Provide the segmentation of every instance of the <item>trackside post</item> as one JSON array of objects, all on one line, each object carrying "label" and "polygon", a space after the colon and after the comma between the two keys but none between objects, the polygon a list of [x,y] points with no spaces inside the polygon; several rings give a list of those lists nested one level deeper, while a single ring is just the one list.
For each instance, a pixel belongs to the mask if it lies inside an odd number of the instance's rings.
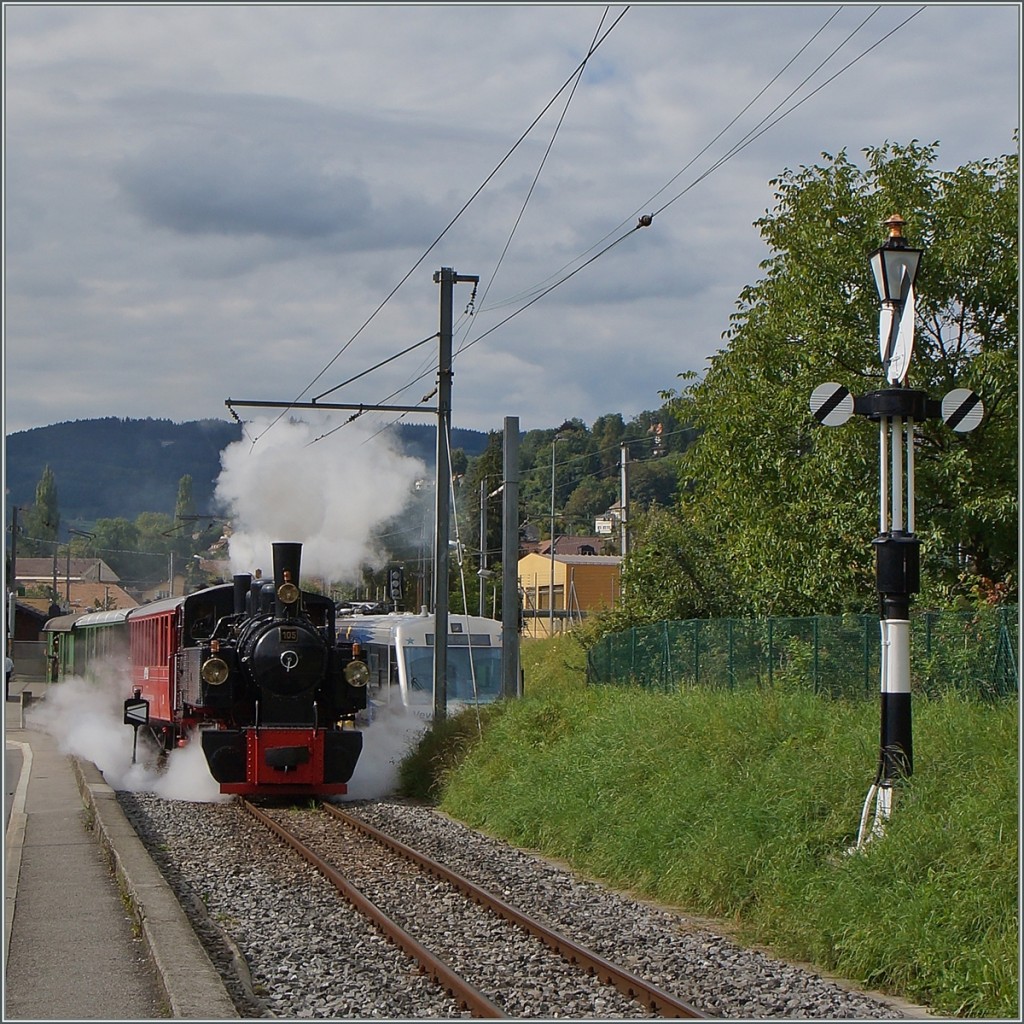
[{"label": "trackside post", "polygon": [[[881,670],[881,707],[880,752],[877,771],[863,807],[855,852],[873,837],[881,837],[891,813],[893,786],[913,773],[910,654],[910,605],[912,596],[920,590],[920,540],[915,534],[914,423],[938,417],[958,433],[971,430],[981,422],[984,410],[978,395],[966,389],[955,389],[939,403],[924,392],[905,387],[913,346],[914,318],[914,283],[923,250],[910,248],[902,234],[904,220],[895,214],[884,223],[891,231],[885,243],[871,254],[870,260],[881,302],[879,344],[882,363],[889,388],[854,397],[844,385],[829,382],[814,389],[809,406],[818,424],[837,427],[857,413],[879,424],[879,532],[873,541],[876,559],[876,585],[880,608]],[[875,813],[870,831],[867,826],[873,804]]]},{"label": "trackside post", "polygon": [[133,736],[132,765],[136,764],[138,729],[142,726],[147,725],[149,720],[149,701],[141,697],[141,690],[136,689],[132,698],[127,699],[124,703],[124,724],[133,726]]}]

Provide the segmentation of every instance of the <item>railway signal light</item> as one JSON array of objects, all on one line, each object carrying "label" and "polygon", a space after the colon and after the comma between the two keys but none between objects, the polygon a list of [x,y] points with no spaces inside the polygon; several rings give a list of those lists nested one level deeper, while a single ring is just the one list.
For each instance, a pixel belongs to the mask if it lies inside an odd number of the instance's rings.
[{"label": "railway signal light", "polygon": [[[879,424],[880,474],[879,533],[873,540],[876,558],[876,587],[880,600],[881,694],[880,752],[877,773],[862,810],[856,850],[873,836],[880,836],[891,813],[893,785],[913,772],[910,658],[910,601],[920,588],[920,542],[915,533],[914,454],[914,422],[941,417],[953,430],[970,431],[982,421],[984,411],[980,398],[972,391],[957,388],[937,403],[924,392],[904,387],[913,350],[914,284],[923,251],[909,246],[902,234],[904,220],[895,214],[884,223],[891,230],[888,240],[871,254],[870,261],[881,301],[879,351],[889,388],[855,397],[840,383],[821,384],[811,393],[810,408],[816,422],[826,426],[840,426],[856,413]],[[870,833],[866,827],[873,803],[876,811]]]}]

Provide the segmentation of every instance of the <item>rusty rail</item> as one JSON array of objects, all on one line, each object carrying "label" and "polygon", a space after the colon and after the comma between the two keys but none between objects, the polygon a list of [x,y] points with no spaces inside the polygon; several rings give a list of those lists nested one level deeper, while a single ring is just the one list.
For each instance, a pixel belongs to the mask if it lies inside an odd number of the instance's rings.
[{"label": "rusty rail", "polygon": [[343,876],[265,812],[245,799],[240,802],[256,819],[270,829],[331,882],[356,909],[374,923],[390,939],[419,963],[422,969],[427,973],[466,1009],[478,1017],[499,1019],[507,1017],[504,1011],[462,978],[400,926],[389,918]]},{"label": "rusty rail", "polygon": [[421,853],[330,804],[322,803],[323,809],[349,826],[371,837],[434,876],[450,883],[467,896],[504,919],[519,926],[538,938],[569,961],[594,973],[601,981],[614,986],[622,993],[666,1017],[702,1019],[706,1016],[682,1001],[560,934],[508,904],[493,894]]}]

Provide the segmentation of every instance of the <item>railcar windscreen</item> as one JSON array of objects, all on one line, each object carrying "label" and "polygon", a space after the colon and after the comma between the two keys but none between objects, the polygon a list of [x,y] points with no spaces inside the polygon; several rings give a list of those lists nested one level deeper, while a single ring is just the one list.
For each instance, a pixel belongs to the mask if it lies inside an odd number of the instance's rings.
[{"label": "railcar windscreen", "polygon": [[[500,696],[501,672],[501,647],[455,646],[450,644],[447,653],[447,679],[446,694],[449,702],[485,703],[495,700]],[[434,651],[431,646],[408,646],[400,649],[405,662],[406,676],[409,682],[408,699],[410,704],[433,705]]]}]

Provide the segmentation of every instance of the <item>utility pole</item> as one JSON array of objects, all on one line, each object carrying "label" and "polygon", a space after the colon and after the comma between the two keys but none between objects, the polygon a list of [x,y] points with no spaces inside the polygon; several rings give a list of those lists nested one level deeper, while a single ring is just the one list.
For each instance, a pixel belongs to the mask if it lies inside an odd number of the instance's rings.
[{"label": "utility pole", "polygon": [[558,439],[557,435],[552,441],[551,479],[550,522],[549,546],[550,562],[549,585],[549,636],[554,637],[554,587],[555,565],[555,443]]},{"label": "utility pole", "polygon": [[94,538],[95,535],[91,532],[78,530],[70,527],[68,529],[67,554],[67,583],[66,598],[69,612],[71,610],[70,591],[70,584],[71,550],[72,536],[78,536],[88,538]]},{"label": "utility pole", "polygon": [[[549,636],[554,637],[555,608],[554,607],[556,554],[555,535],[556,528],[555,523],[555,447],[558,441],[568,440],[562,433],[556,433],[552,440],[551,481],[550,520],[550,558],[549,595]],[[563,582],[563,607],[565,607],[566,590]]]},{"label": "utility pole", "polygon": [[480,533],[479,583],[479,607],[478,614],[483,617],[485,613],[487,571],[486,567],[487,559],[487,509],[486,504],[487,500],[486,477],[480,480],[480,492],[479,499],[480,503],[479,526]]},{"label": "utility pole", "polygon": [[620,446],[620,505],[621,509],[620,530],[620,553],[623,559],[628,555],[629,493],[629,451],[628,446],[624,441]]},{"label": "utility pole", "polygon": [[434,593],[435,619],[434,660],[434,722],[446,719],[447,701],[447,646],[449,599],[449,530],[451,474],[450,457],[453,308],[453,290],[456,283],[478,283],[479,277],[459,275],[451,268],[442,268],[434,274],[434,282],[440,284],[440,314],[437,415],[435,555]]},{"label": "utility pole", "polygon": [[11,545],[10,594],[8,606],[7,637],[7,648],[6,653],[9,657],[13,652],[13,639],[15,635],[15,627],[17,596],[17,562],[18,506],[12,506],[11,515]]},{"label": "utility pole", "polygon": [[520,601],[518,579],[519,501],[519,417],[505,417],[503,442],[502,531],[502,628],[501,693],[504,700],[519,695],[519,609]]}]

